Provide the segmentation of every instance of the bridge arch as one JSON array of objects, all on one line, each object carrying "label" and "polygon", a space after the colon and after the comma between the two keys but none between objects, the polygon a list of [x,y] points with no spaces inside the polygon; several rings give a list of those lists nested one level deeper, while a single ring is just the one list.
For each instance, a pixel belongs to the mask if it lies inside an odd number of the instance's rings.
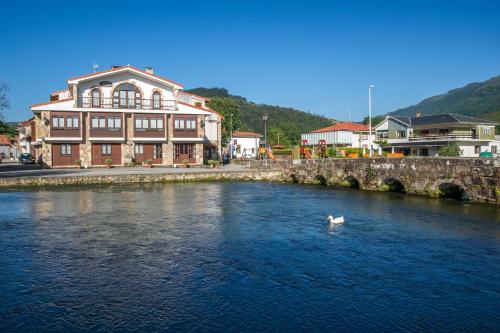
[{"label": "bridge arch", "polygon": [[[360,183],[359,180],[355,177],[351,175],[350,175],[346,177],[345,176],[344,181],[347,187],[357,189],[361,188],[360,187]],[[348,187],[347,185],[348,183]]]},{"label": "bridge arch", "polygon": [[314,179],[314,183],[317,184],[322,185],[326,185],[327,183],[327,182],[326,178],[322,175],[316,175]]},{"label": "bridge arch", "polygon": [[438,190],[439,197],[457,200],[462,201],[468,201],[469,197],[465,187],[461,181],[454,179],[450,181],[440,181],[436,187]]},{"label": "bridge arch", "polygon": [[380,188],[384,191],[394,192],[401,193],[406,193],[406,189],[403,183],[399,180],[398,179],[389,177],[384,180]]}]

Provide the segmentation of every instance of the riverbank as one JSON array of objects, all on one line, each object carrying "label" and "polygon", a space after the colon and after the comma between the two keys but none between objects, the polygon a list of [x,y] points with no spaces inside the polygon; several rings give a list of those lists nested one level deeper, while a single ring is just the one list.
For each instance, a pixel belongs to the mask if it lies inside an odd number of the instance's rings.
[{"label": "riverbank", "polygon": [[67,185],[115,184],[136,183],[156,183],[206,181],[277,181],[281,180],[281,172],[278,170],[268,170],[250,169],[234,165],[229,165],[219,169],[199,168],[192,168],[188,169],[180,168],[113,168],[109,169],[105,168],[83,169],[57,169],[21,170],[0,174],[0,188],[48,186]]}]

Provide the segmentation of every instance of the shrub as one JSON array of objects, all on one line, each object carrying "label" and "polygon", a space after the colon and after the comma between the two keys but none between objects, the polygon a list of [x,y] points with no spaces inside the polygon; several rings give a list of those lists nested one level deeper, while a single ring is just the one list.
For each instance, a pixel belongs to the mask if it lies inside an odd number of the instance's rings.
[{"label": "shrub", "polygon": [[78,166],[81,166],[82,165],[82,161],[79,159],[75,161],[74,164]]},{"label": "shrub", "polygon": [[147,159],[146,161],[145,159],[145,164],[150,165],[154,164],[153,163],[153,160],[151,159]]},{"label": "shrub", "polygon": [[183,164],[187,166],[189,164],[189,160],[187,159],[183,159],[182,161],[182,165]]},{"label": "shrub", "polygon": [[455,143],[449,143],[448,145],[443,147],[439,148],[438,152],[439,156],[460,156],[460,147]]},{"label": "shrub", "polygon": [[113,162],[112,159],[109,158],[105,160],[105,164],[108,166],[111,166]]},{"label": "shrub", "polygon": [[326,153],[328,157],[333,157],[337,156],[337,152],[335,148],[331,147],[328,147]]}]

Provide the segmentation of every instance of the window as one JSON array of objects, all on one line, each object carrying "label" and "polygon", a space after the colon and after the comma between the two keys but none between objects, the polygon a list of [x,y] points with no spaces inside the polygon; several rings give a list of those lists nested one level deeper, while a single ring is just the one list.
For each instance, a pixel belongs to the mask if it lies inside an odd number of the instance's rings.
[{"label": "window", "polygon": [[161,107],[161,96],[160,92],[154,92],[153,95],[153,109],[160,109]]},{"label": "window", "polygon": [[174,124],[174,128],[178,130],[180,130],[184,129],[184,119],[175,119]]},{"label": "window", "polygon": [[381,140],[382,139],[387,139],[388,137],[388,131],[377,131],[376,133],[377,139]]},{"label": "window", "polygon": [[195,130],[196,128],[196,120],[188,119],[185,120],[186,124],[185,126],[187,130]]},{"label": "window", "polygon": [[479,146],[475,146],[475,154],[480,154],[481,150],[481,147]]},{"label": "window", "polygon": [[102,144],[101,148],[102,152],[103,157],[104,156],[109,155],[111,155],[111,144]]},{"label": "window", "polygon": [[483,128],[483,134],[486,135],[490,135],[491,133],[491,128],[487,127]]},{"label": "window", "polygon": [[134,108],[141,109],[142,103],[141,97],[141,93],[135,85],[128,83],[123,83],[116,87],[113,93],[113,108]]},{"label": "window", "polygon": [[70,148],[72,148],[70,144],[61,144],[61,155],[63,155],[67,156],[72,154],[72,149]]},{"label": "window", "polygon": [[57,128],[64,128],[64,117],[60,116],[56,116],[52,118],[52,127]]},{"label": "window", "polygon": [[195,102],[195,106],[202,108],[200,107],[202,107],[202,103],[200,102]]},{"label": "window", "polygon": [[364,133],[361,134],[361,139],[363,140],[367,140],[368,138],[368,134]]},{"label": "window", "polygon": [[162,144],[154,144],[153,155],[153,159],[158,159],[162,158]]},{"label": "window", "polygon": [[174,122],[174,128],[177,130],[196,130],[196,120],[194,119],[175,119]]},{"label": "window", "polygon": [[497,146],[491,146],[491,153],[493,154],[497,154]]},{"label": "window", "polygon": [[106,122],[105,119],[106,121],[105,117],[99,117],[99,128],[104,128],[106,127],[106,123],[105,125]]},{"label": "window", "polygon": [[96,107],[96,108],[100,107],[100,90],[98,88],[94,88],[92,91],[92,107]]},{"label": "window", "polygon": [[144,145],[142,144],[135,144],[134,149],[135,154],[140,154],[140,155],[144,154]]},{"label": "window", "polygon": [[66,127],[69,128],[78,128],[79,118],[77,117],[67,117],[66,120]]},{"label": "window", "polygon": [[119,117],[108,117],[107,120],[107,127],[110,129],[120,129],[121,127],[121,118]]},{"label": "window", "polygon": [[396,138],[406,138],[406,131],[404,130],[399,130],[401,131],[397,131],[396,134]]},{"label": "window", "polygon": [[104,117],[93,117],[91,120],[91,124],[92,128],[105,128],[106,122],[106,118]]},{"label": "window", "polygon": [[153,129],[163,129],[163,119],[161,118],[151,118],[150,121],[150,128]]},{"label": "window", "polygon": [[149,128],[148,121],[148,119],[146,118],[136,118],[135,121],[135,128],[140,130],[144,130]]}]

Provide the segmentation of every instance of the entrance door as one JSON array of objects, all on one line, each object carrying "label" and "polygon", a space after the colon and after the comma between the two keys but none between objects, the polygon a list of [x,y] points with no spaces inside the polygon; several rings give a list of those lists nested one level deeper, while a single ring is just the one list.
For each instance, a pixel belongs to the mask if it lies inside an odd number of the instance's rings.
[{"label": "entrance door", "polygon": [[179,164],[183,163],[184,160],[188,160],[188,163],[196,163],[195,144],[185,143],[174,144],[174,162],[175,164]]},{"label": "entrance door", "polygon": [[105,161],[108,159],[111,159],[113,165],[121,165],[121,144],[113,143],[103,143],[101,144],[92,144],[92,165],[105,165]]},{"label": "entrance door", "polygon": [[79,144],[52,144],[52,166],[70,166],[75,164],[75,161],[79,159]]}]

